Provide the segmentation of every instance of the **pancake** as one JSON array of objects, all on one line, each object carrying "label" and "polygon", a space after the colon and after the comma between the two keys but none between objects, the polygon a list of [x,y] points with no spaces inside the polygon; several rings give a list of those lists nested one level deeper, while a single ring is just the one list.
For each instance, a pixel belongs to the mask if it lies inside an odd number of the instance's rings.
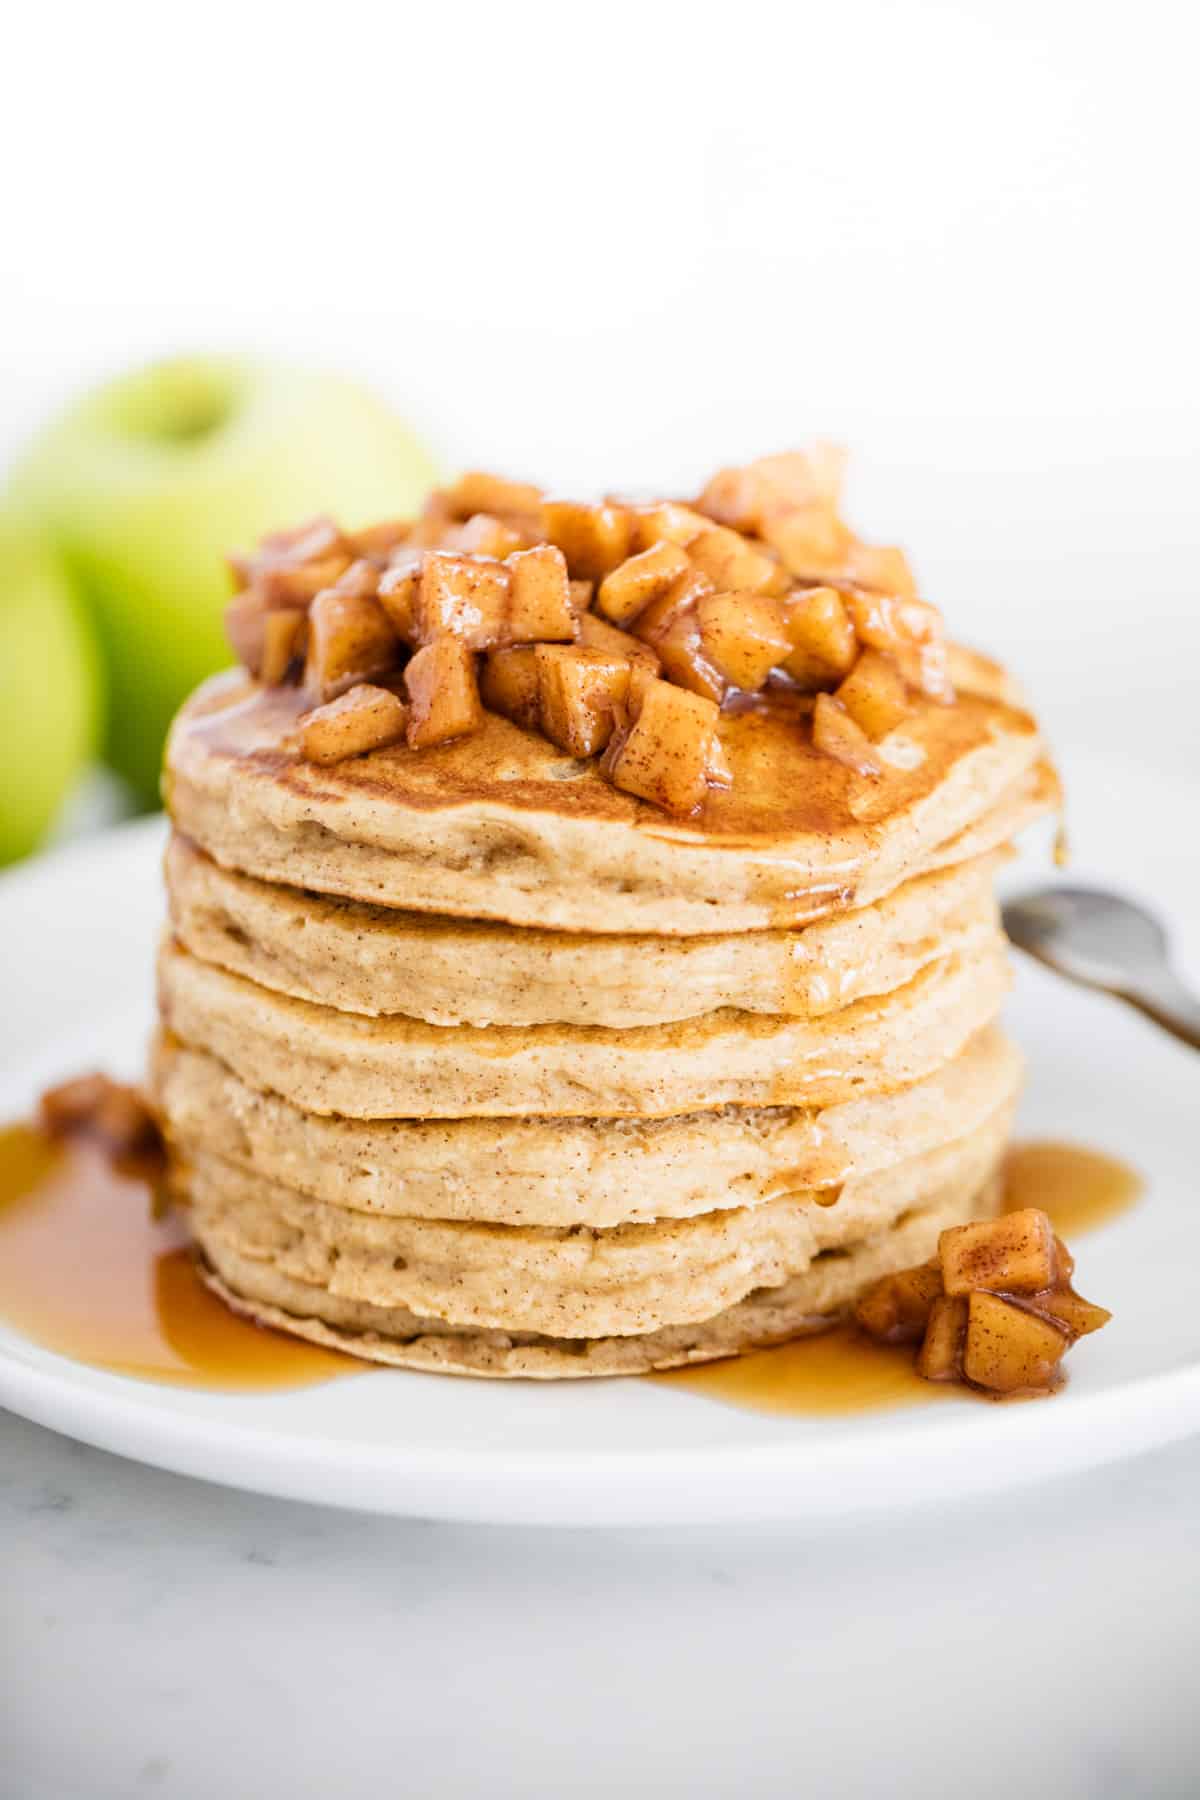
[{"label": "pancake", "polygon": [[729,1007],[766,1014],[816,1016],[904,985],[933,959],[982,947],[999,926],[993,888],[1000,852],[909,881],[874,906],[828,917],[796,930],[709,937],[594,936],[471,922],[333,899],[273,885],[224,869],[176,834],[165,857],[169,915],[174,935],[193,955],[286,995],[369,1016],[401,1014],[441,1026],[568,1023],[622,1027],[672,1022]]},{"label": "pancake", "polygon": [[709,1320],[640,1334],[566,1340],[543,1334],[459,1328],[421,1317],[403,1307],[385,1307],[334,1296],[326,1289],[279,1273],[269,1265],[220,1245],[198,1261],[203,1278],[229,1307],[259,1323],[372,1361],[434,1373],[503,1378],[562,1379],[631,1375],[699,1363],[777,1344],[828,1327],[872,1280],[929,1259],[943,1229],[973,1218],[994,1216],[1001,1203],[1001,1184],[993,1177],[970,1197],[944,1193],[854,1246],[818,1254],[805,1272],[776,1287],[757,1290]]},{"label": "pancake", "polygon": [[153,1093],[170,1141],[184,1158],[203,1150],[316,1200],[368,1213],[503,1224],[601,1227],[684,1217],[806,1189],[830,1189],[966,1136],[1017,1096],[1022,1068],[1020,1055],[998,1027],[988,1026],[954,1058],[922,1081],[885,1096],[862,1097],[821,1109],[725,1109],[649,1121],[538,1118],[362,1121],[314,1116],[249,1085],[213,1057],[162,1039],[152,1062]]},{"label": "pancake", "polygon": [[641,1333],[710,1317],[762,1286],[776,1286],[805,1271],[820,1252],[854,1245],[940,1195],[970,1198],[994,1169],[1007,1138],[1012,1108],[1006,1105],[966,1138],[844,1185],[831,1205],[811,1192],[792,1193],[749,1207],[603,1230],[454,1223],[364,1214],[316,1201],[201,1151],[180,1166],[175,1185],[188,1201],[191,1232],[207,1256],[218,1261],[220,1244],[338,1297],[409,1310],[453,1324],[579,1337]]},{"label": "pancake", "polygon": [[282,996],[200,961],[168,939],[159,960],[159,1005],[164,1026],[185,1044],[212,1053],[252,1085],[275,1092],[305,1111],[356,1118],[427,1118],[525,1116],[655,1117],[726,1106],[830,1105],[863,1093],[887,1091],[920,1080],[954,1056],[999,1010],[1010,980],[1003,938],[997,934],[984,949],[932,963],[903,988],[813,1020],[770,1017],[728,1009],[674,1024],[626,1029],[565,1025],[531,1027],[439,1027],[395,1016],[376,1021]]},{"label": "pancake", "polygon": [[[303,689],[260,687],[234,671],[200,687],[175,720],[167,746],[168,807],[178,828],[226,867],[298,888],[400,908],[564,931],[700,935],[778,928],[877,900],[907,879],[962,857],[954,845],[966,833],[970,855],[995,847],[1010,835],[1012,812],[1053,805],[1057,791],[1034,719],[997,693],[990,665],[959,655],[978,691],[962,691],[952,707],[923,700],[879,749],[887,767],[878,781],[861,777],[813,748],[792,697],[722,714],[718,731],[733,780],[728,792],[712,790],[698,822],[679,822],[608,784],[594,763],[571,761],[545,739],[489,712],[473,735],[418,752],[397,745],[329,767],[306,762],[293,749]],[[980,841],[979,827],[998,808],[1005,819],[1002,835]]]}]

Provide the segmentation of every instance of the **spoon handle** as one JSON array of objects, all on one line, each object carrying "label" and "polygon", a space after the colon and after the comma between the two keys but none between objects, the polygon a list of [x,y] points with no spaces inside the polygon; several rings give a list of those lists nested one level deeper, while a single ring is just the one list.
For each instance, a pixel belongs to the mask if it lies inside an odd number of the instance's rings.
[{"label": "spoon handle", "polygon": [[1200,999],[1167,967],[1161,971],[1125,985],[1121,991],[1126,999],[1167,1031],[1192,1047],[1200,1051]]}]

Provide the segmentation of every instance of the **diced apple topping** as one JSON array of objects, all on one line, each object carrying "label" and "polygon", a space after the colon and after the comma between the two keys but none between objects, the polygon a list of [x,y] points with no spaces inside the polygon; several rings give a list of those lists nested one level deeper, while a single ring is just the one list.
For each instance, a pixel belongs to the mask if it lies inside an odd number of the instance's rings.
[{"label": "diced apple topping", "polygon": [[707,576],[717,590],[775,594],[786,590],[790,582],[778,560],[748,541],[737,532],[721,526],[711,526],[692,540],[686,549],[690,562]]},{"label": "diced apple topping", "polygon": [[415,634],[415,611],[418,581],[424,554],[421,550],[405,548],[393,554],[380,577],[377,590],[377,598],[400,641],[411,644]]},{"label": "diced apple topping", "polygon": [[397,665],[399,643],[390,620],[377,599],[364,594],[327,589],[315,599],[309,612],[309,638],[304,682],[322,701],[332,699],[353,685],[385,673]]},{"label": "diced apple topping", "polygon": [[508,634],[512,642],[571,642],[576,635],[577,625],[570,598],[567,562],[561,550],[550,543],[512,553],[507,561],[510,575]]},{"label": "diced apple topping", "polygon": [[450,516],[465,521],[480,513],[502,516],[509,514],[537,514],[544,492],[534,484],[512,481],[481,471],[467,471],[444,493],[444,501]]},{"label": "diced apple topping", "polygon": [[862,587],[896,595],[916,597],[917,590],[912,570],[904,553],[899,547],[871,545],[855,542],[850,546],[845,571],[849,580]]},{"label": "diced apple topping", "polygon": [[466,553],[502,560],[525,546],[525,534],[513,525],[491,514],[481,512],[474,514],[461,525],[449,527],[446,534],[446,545]]},{"label": "diced apple topping", "polygon": [[925,1336],[933,1305],[944,1294],[940,1265],[935,1261],[881,1278],[858,1301],[854,1312],[859,1325],[878,1341],[895,1344],[920,1342]]},{"label": "diced apple topping", "polygon": [[999,1393],[1050,1388],[1070,1341],[1064,1331],[1057,1326],[997,1295],[986,1291],[971,1291],[968,1302],[968,1317],[962,1364],[963,1377],[974,1385]]},{"label": "diced apple topping", "polygon": [[578,643],[581,647],[598,650],[610,655],[622,656],[635,666],[655,675],[661,673],[661,661],[651,646],[612,625],[594,613],[584,611],[578,618]]},{"label": "diced apple topping", "polygon": [[[840,518],[841,451],[819,446],[720,471],[694,503],[609,496],[595,504],[550,497],[539,487],[474,470],[429,495],[417,516],[346,532],[325,517],[265,538],[255,551],[230,559],[240,590],[226,613],[228,635],[242,664],[263,685],[303,684],[315,714],[352,689],[372,685],[395,698],[403,678],[412,697],[404,735],[411,746],[444,742],[478,727],[484,706],[580,755],[605,754],[602,773],[674,812],[691,812],[707,790],[732,784],[728,759],[711,727],[701,747],[708,707],[787,709],[801,733],[811,705],[813,746],[858,774],[883,779],[887,771],[871,746],[929,700],[952,702],[940,614],[916,596],[908,565],[898,548],[862,544]],[[382,700],[368,710],[361,697],[332,715],[340,735],[326,735],[324,717],[295,740],[316,760],[360,753],[320,748],[358,741],[396,715]],[[687,693],[704,704],[699,712],[660,693]],[[538,656],[551,646],[574,651],[572,656]]]},{"label": "diced apple topping", "polygon": [[685,815],[695,811],[704,797],[719,713],[716,703],[657,678],[647,677],[631,682],[629,723],[617,731],[606,755],[605,767],[617,788],[653,802],[672,814]]},{"label": "diced apple topping", "polygon": [[859,657],[851,673],[836,690],[834,697],[872,742],[880,741],[912,712],[906,686],[895,663],[877,651],[867,649]]},{"label": "diced apple topping", "polygon": [[262,619],[263,634],[261,663],[257,673],[258,679],[265,685],[274,686],[283,684],[295,660],[303,656],[307,645],[308,612],[299,608],[267,610]]},{"label": "diced apple topping", "polygon": [[872,748],[871,741],[838,701],[826,693],[819,693],[816,698],[813,714],[812,739],[815,748],[859,775],[873,777],[881,774],[882,766]]},{"label": "diced apple topping", "polygon": [[599,612],[618,625],[628,625],[653,601],[661,597],[681,577],[688,573],[690,566],[688,555],[677,545],[665,540],[629,557],[608,573],[600,584],[595,603]]},{"label": "diced apple topping", "polygon": [[665,542],[685,549],[701,532],[709,528],[710,521],[700,511],[673,501],[663,501],[647,505],[636,505],[630,509],[633,517],[633,549],[640,552]]},{"label": "diced apple topping", "polygon": [[158,1150],[161,1144],[157,1120],[141,1091],[129,1085],[115,1081],[103,1073],[93,1073],[70,1079],[43,1092],[37,1106],[37,1124],[44,1133],[55,1138],[85,1137],[100,1143],[109,1155],[117,1157]]},{"label": "diced apple topping", "polygon": [[917,1372],[926,1379],[934,1381],[961,1380],[963,1375],[962,1361],[968,1318],[968,1304],[965,1298],[939,1297],[932,1300],[928,1321],[916,1362]]},{"label": "diced apple topping", "polygon": [[391,689],[360,683],[333,700],[301,716],[299,726],[302,753],[308,760],[322,764],[332,764],[401,741],[405,735],[409,710]]},{"label": "diced apple topping", "polygon": [[946,1293],[959,1296],[983,1288],[995,1291],[1030,1293],[1051,1287],[1055,1277],[1055,1240],[1047,1214],[1037,1209],[1029,1208],[992,1220],[977,1221],[944,1231],[938,1247]]},{"label": "diced apple topping", "polygon": [[351,533],[350,542],[356,556],[364,558],[386,560],[393,551],[407,542],[412,529],[412,521],[403,519],[384,520]]},{"label": "diced apple topping", "polygon": [[601,651],[562,645],[540,644],[535,649],[539,688],[541,731],[555,744],[579,759],[604,750],[612,736],[617,712],[628,696],[632,669],[628,659],[606,655]]},{"label": "diced apple topping", "polygon": [[790,640],[780,604],[754,593],[724,592],[702,596],[696,606],[703,652],[718,672],[737,688],[752,691],[761,687],[769,674],[790,652]]},{"label": "diced apple topping", "polygon": [[843,568],[852,539],[850,533],[833,512],[821,505],[814,504],[768,513],[762,523],[762,537],[777,553],[786,567],[793,575],[810,577],[836,573]]},{"label": "diced apple topping", "polygon": [[563,500],[545,500],[542,505],[542,527],[544,537],[563,551],[572,575],[585,579],[600,580],[628,557],[632,545],[633,519],[629,509],[608,503],[591,505]]},{"label": "diced apple topping", "polygon": [[858,652],[858,641],[841,595],[832,587],[823,586],[795,592],[784,602],[786,631],[792,649],[780,662],[784,672],[804,690],[816,692],[837,684],[850,672]]},{"label": "diced apple topping", "polygon": [[1070,1284],[1074,1259],[1055,1236],[1046,1213],[1029,1207],[995,1219],[976,1221],[941,1232],[937,1259],[921,1267],[877,1281],[860,1298],[854,1312],[860,1327],[882,1343],[920,1342],[916,1368],[929,1380],[962,1382],[995,1394],[1046,1392],[1056,1384],[1061,1358],[1075,1341],[1107,1324],[1111,1314],[1076,1295]]},{"label": "diced apple topping", "polygon": [[481,651],[506,641],[511,572],[503,563],[487,558],[439,552],[427,552],[422,565],[413,607],[413,635],[419,644],[428,644],[447,632],[461,639],[468,650]]},{"label": "diced apple topping", "polygon": [[465,736],[479,727],[483,717],[473,655],[461,637],[446,634],[417,650],[403,672],[410,705],[406,737],[409,748],[422,749]]},{"label": "diced apple topping", "polygon": [[481,699],[485,708],[506,717],[527,730],[538,731],[541,723],[537,647],[532,645],[493,650],[485,659],[480,680]]}]

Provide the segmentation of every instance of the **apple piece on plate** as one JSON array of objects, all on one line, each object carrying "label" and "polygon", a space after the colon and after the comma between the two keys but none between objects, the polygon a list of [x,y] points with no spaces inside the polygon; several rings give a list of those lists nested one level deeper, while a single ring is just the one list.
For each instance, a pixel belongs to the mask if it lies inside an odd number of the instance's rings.
[{"label": "apple piece on plate", "polygon": [[99,718],[98,658],[86,622],[65,573],[51,547],[6,509],[0,516],[0,864],[34,850],[53,821],[67,792],[89,761],[97,742]]},{"label": "apple piece on plate", "polygon": [[84,397],[37,439],[13,472],[14,499],[49,533],[94,617],[107,668],[110,702],[106,752],[146,805],[156,798],[162,744],[171,715],[199,680],[229,662],[222,615],[229,597],[224,555],[284,522],[327,512],[345,529],[415,510],[437,474],[431,458],[410,430],[378,399],[353,382],[324,373],[244,357],[176,358],[134,371]]}]

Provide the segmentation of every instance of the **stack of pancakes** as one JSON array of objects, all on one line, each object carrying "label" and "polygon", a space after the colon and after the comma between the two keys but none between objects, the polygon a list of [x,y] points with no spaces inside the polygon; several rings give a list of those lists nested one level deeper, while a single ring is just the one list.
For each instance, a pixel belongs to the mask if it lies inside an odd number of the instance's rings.
[{"label": "stack of pancakes", "polygon": [[154,1085],[203,1275],[231,1306],[265,1323],[383,1362],[456,1373],[549,1377],[632,1373],[728,1355],[826,1325],[877,1275],[926,1259],[944,1227],[991,1211],[1020,1076],[1019,1058],[996,1022],[1009,979],[992,882],[1013,831],[1058,799],[1039,735],[993,663],[955,651],[956,704],[922,703],[884,746],[884,776],[869,783],[801,741],[793,719],[764,706],[721,716],[732,787],[711,794],[700,823],[673,820],[535,735],[489,713],[477,734],[418,753],[395,746],[326,768],[301,760],[292,748],[304,693],[227,674],[201,688],[176,721],[168,752],[170,934],[162,951]]}]

